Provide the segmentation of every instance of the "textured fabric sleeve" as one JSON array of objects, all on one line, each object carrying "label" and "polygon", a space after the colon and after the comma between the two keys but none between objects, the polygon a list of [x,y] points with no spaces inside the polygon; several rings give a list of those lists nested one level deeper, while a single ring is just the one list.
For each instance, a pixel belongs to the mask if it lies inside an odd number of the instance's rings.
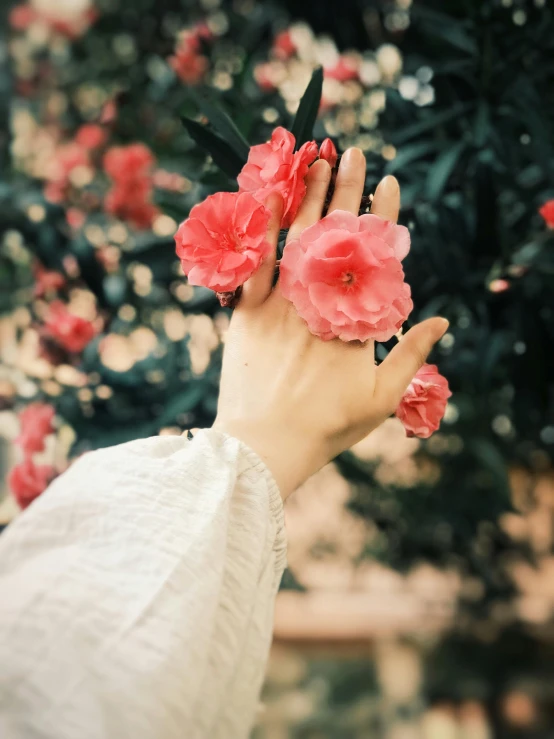
[{"label": "textured fabric sleeve", "polygon": [[207,429],[191,439],[167,436],[142,440],[84,455],[0,536],[0,738],[5,739],[240,739],[248,736],[255,714],[271,638],[274,600],[285,564],[286,548],[282,504],[276,484],[262,461],[238,440]]}]

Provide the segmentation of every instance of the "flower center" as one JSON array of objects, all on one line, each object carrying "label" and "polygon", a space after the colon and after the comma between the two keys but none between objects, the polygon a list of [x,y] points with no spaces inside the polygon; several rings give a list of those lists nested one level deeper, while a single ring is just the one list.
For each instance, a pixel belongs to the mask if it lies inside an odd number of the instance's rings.
[{"label": "flower center", "polygon": [[240,234],[235,231],[230,231],[223,235],[221,239],[221,248],[225,250],[232,251],[240,252],[243,250],[241,242]]},{"label": "flower center", "polygon": [[349,271],[344,271],[341,276],[341,281],[345,287],[349,288],[353,286],[356,281],[356,277],[353,272]]}]

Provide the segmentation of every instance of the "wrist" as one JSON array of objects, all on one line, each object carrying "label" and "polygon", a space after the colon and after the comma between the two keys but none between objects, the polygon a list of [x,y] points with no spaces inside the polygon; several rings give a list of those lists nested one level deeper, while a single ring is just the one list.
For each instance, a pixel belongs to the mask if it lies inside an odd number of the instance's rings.
[{"label": "wrist", "polygon": [[266,420],[252,421],[243,421],[239,419],[225,419],[216,418],[213,428],[240,440],[254,451],[266,465],[273,476],[284,500],[321,467],[326,463],[327,459],[324,452],[324,445],[314,444],[309,435],[291,427],[291,425]]}]

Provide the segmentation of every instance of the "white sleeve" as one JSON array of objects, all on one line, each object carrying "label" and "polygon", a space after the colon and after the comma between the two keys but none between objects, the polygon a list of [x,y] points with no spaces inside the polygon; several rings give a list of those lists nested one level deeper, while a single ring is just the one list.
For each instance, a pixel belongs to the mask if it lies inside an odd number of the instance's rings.
[{"label": "white sleeve", "polygon": [[0,536],[0,738],[7,739],[241,739],[248,736],[254,718],[272,634],[274,600],[285,564],[286,546],[281,497],[274,481],[261,459],[240,441],[212,430],[203,430],[191,440],[168,436],[146,439],[84,455]]}]

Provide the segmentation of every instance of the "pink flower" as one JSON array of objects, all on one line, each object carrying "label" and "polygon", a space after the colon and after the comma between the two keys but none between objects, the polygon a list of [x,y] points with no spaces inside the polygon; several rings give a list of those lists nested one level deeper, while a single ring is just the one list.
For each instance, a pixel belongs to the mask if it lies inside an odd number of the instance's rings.
[{"label": "pink flower", "polygon": [[409,251],[410,237],[407,229],[373,215],[356,216],[345,211],[335,211],[307,229],[285,247],[280,267],[280,284],[283,295],[292,302],[312,333],[325,340],[337,337],[345,341],[388,340],[397,332],[412,310],[409,286],[404,281],[404,274],[400,261]]},{"label": "pink flower", "polygon": [[174,55],[169,58],[169,64],[181,80],[185,83],[191,85],[198,84],[204,77],[208,70],[209,64],[208,58],[200,53],[200,35],[194,32],[189,31],[182,33],[180,38]]},{"label": "pink flower", "polygon": [[58,291],[65,286],[66,279],[61,273],[51,270],[45,269],[40,263],[36,262],[34,266],[33,271],[35,281],[34,290],[34,295],[37,297],[43,297],[49,293]]},{"label": "pink flower", "polygon": [[71,228],[77,230],[83,226],[86,220],[86,213],[82,210],[78,208],[68,208],[66,212],[66,221]]},{"label": "pink flower", "polygon": [[338,154],[335,146],[333,142],[330,138],[326,138],[322,143],[319,150],[319,159],[322,159],[328,162],[331,168],[335,166],[338,159]]},{"label": "pink flower", "polygon": [[75,137],[76,143],[88,150],[92,150],[100,148],[106,142],[107,136],[106,130],[101,126],[94,124],[85,124],[79,128]]},{"label": "pink flower", "polygon": [[117,186],[107,193],[104,202],[104,207],[106,212],[132,224],[135,228],[142,230],[150,228],[159,211],[150,200],[150,188],[146,191],[139,188],[136,189]]},{"label": "pink flower", "polygon": [[407,436],[412,437],[429,438],[439,427],[447,406],[447,400],[452,394],[449,389],[448,382],[438,371],[436,365],[424,364],[422,368],[418,371],[404,395],[400,404],[395,413],[405,427]]},{"label": "pink flower", "polygon": [[71,313],[61,301],[58,300],[51,303],[49,307],[49,312],[44,325],[44,332],[69,352],[76,353],[81,352],[96,335],[96,330],[93,324],[89,321]]},{"label": "pink flower", "polygon": [[545,202],[539,210],[540,215],[542,216],[546,223],[549,228],[554,228],[554,198]]},{"label": "pink flower", "polygon": [[24,30],[34,23],[39,21],[54,31],[71,39],[75,39],[84,34],[97,19],[99,13],[93,8],[85,9],[77,13],[64,14],[62,8],[60,13],[53,2],[48,12],[42,8],[37,9],[30,4],[21,4],[14,7],[11,12],[9,18],[10,25],[16,30]]},{"label": "pink flower", "polygon": [[135,143],[125,146],[111,147],[104,155],[103,163],[105,171],[116,181],[125,183],[130,181],[141,180],[149,175],[155,159],[152,153],[148,147],[141,143]]},{"label": "pink flower", "polygon": [[283,198],[284,204],[282,227],[287,229],[291,225],[306,191],[305,180],[309,167],[318,155],[317,144],[313,141],[307,142],[294,153],[295,137],[283,127],[278,127],[273,132],[270,142],[251,147],[248,159],[237,179],[241,192],[250,192],[261,202],[265,202],[272,192],[279,192]]},{"label": "pink flower", "polygon": [[20,428],[20,433],[15,441],[24,451],[28,455],[32,453],[43,451],[45,447],[44,438],[54,431],[52,424],[55,413],[55,409],[50,405],[43,403],[37,402],[29,404],[19,416]]},{"label": "pink flower", "polygon": [[11,471],[8,477],[8,483],[13,494],[17,502],[21,508],[25,508],[43,492],[51,481],[56,475],[56,469],[49,465],[35,465],[30,458],[26,458],[24,461],[14,467]]},{"label": "pink flower", "polygon": [[152,202],[153,184],[152,167],[155,161],[153,154],[146,146],[140,143],[136,143],[126,146],[110,148],[104,156],[103,162],[105,170],[114,182],[114,186],[106,195],[104,202],[104,207],[107,212],[129,222],[137,228],[142,229],[149,228],[159,211]]},{"label": "pink flower", "polygon": [[296,45],[293,40],[290,30],[285,30],[276,35],[274,40],[272,50],[275,56],[283,60],[285,60],[293,56],[297,49]]},{"label": "pink flower", "polygon": [[102,124],[108,124],[112,123],[116,120],[118,111],[117,108],[117,104],[115,98],[107,101],[104,105],[100,114],[99,121]]},{"label": "pink flower", "polygon": [[193,207],[188,218],[180,226],[176,234],[176,251],[191,284],[204,286],[217,291],[232,291],[241,285],[256,271],[271,248],[265,236],[271,213],[249,193],[238,193],[218,192]]},{"label": "pink flower", "polygon": [[37,20],[38,16],[37,14],[31,6],[27,4],[21,4],[13,7],[9,14],[9,23],[12,28],[16,30],[24,30],[30,26],[33,22]]},{"label": "pink flower", "polygon": [[276,90],[277,86],[275,82],[275,72],[273,62],[258,63],[254,69],[254,77],[260,88],[266,92],[272,92]]},{"label": "pink flower", "polygon": [[335,64],[324,68],[324,74],[326,78],[336,80],[343,82],[359,78],[358,77],[359,69],[359,63],[357,58],[345,55],[341,55]]}]

